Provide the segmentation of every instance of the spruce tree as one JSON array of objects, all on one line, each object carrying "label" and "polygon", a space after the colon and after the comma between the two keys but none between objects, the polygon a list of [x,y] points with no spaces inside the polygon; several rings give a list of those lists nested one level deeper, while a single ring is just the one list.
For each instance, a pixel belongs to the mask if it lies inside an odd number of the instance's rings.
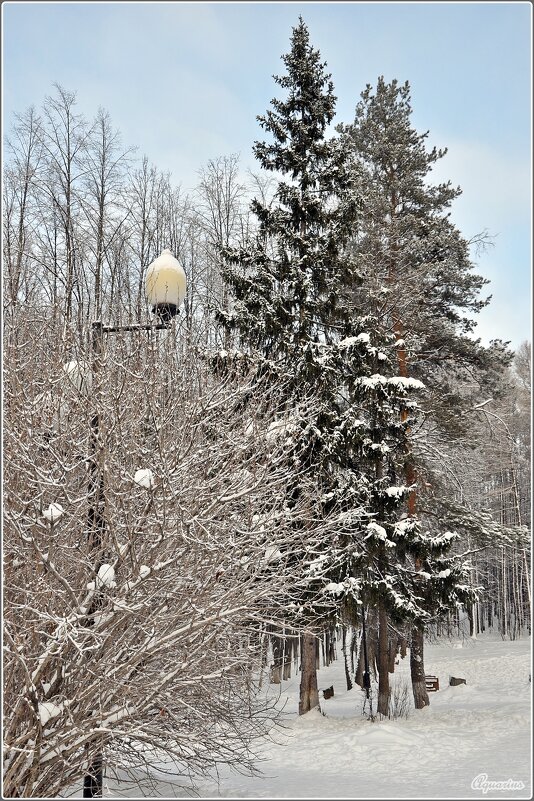
[{"label": "spruce tree", "polygon": [[[283,59],[288,74],[273,79],[288,93],[284,100],[272,99],[272,109],[258,119],[262,127],[272,135],[273,143],[256,142],[253,150],[263,169],[275,172],[281,176],[273,202],[268,205],[254,199],[251,207],[259,221],[257,237],[249,249],[225,249],[227,264],[225,278],[232,292],[233,304],[230,312],[220,311],[219,321],[234,332],[242,348],[248,347],[257,354],[258,373],[284,386],[289,406],[301,399],[312,397],[316,400],[316,419],[307,419],[300,459],[327,469],[333,444],[325,439],[337,425],[342,411],[339,376],[326,366],[325,348],[354,333],[354,321],[350,299],[351,288],[358,280],[354,260],[346,258],[345,247],[353,226],[359,199],[350,192],[350,178],[345,156],[337,138],[326,139],[326,129],[333,119],[336,98],[333,93],[333,85],[317,50],[311,46],[307,28],[301,17],[291,36],[291,50]],[[356,376],[360,372],[358,352],[353,357]]]},{"label": "spruce tree", "polygon": [[[317,51],[310,43],[308,30],[301,17],[292,34],[290,52],[282,57],[287,71],[274,79],[285,93],[284,99],[274,99],[265,115],[258,118],[262,127],[272,136],[272,142],[257,141],[253,150],[262,167],[281,176],[272,205],[253,200],[252,208],[259,222],[256,240],[248,250],[226,250],[227,268],[225,274],[234,301],[231,312],[221,312],[219,320],[239,338],[240,347],[255,350],[259,374],[284,387],[286,408],[294,414],[292,458],[298,466],[310,469],[318,479],[324,503],[331,508],[350,497],[356,504],[360,479],[358,472],[335,481],[334,463],[342,457],[345,442],[353,435],[350,417],[342,408],[340,376],[328,366],[327,348],[355,331],[348,291],[357,280],[354,262],[347,258],[344,247],[352,228],[359,199],[350,192],[350,177],[345,156],[337,138],[326,138],[327,128],[333,119],[336,100],[331,79]],[[304,635],[303,660],[300,713],[318,704],[313,637]],[[314,414],[303,419],[295,416],[300,401],[314,398]],[[349,357],[353,375],[360,374],[361,349],[353,348]],[[289,497],[299,493],[298,479],[287,490]],[[310,569],[310,587],[315,583]]]},{"label": "spruce tree", "polygon": [[[468,585],[470,565],[449,552],[458,535],[451,531],[426,529],[416,515],[405,513],[406,504],[415,488],[406,482],[405,469],[406,441],[419,416],[419,396],[424,396],[426,389],[419,380],[398,375],[395,337],[382,335],[377,322],[369,315],[367,322],[370,333],[361,333],[358,337],[345,339],[330,349],[330,369],[336,351],[345,353],[365,341],[367,355],[360,354],[360,374],[353,380],[346,374],[347,410],[353,420],[351,442],[344,441],[345,462],[338,462],[343,474],[355,477],[347,468],[347,460],[360,471],[358,499],[360,506],[355,509],[341,508],[337,536],[330,547],[329,558],[322,568],[332,579],[326,589],[349,606],[362,605],[375,611],[372,617],[378,643],[378,713],[387,716],[389,704],[388,628],[391,623],[397,628],[408,623],[421,628],[439,613],[473,600]],[[424,668],[418,680],[425,689]],[[335,371],[342,376],[343,368],[340,362]],[[419,666],[417,651],[412,660]]]}]

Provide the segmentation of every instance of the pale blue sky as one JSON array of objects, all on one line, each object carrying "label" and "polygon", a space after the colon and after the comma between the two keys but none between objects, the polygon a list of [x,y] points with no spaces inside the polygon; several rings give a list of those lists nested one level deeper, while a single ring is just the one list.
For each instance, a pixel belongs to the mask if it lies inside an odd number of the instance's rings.
[{"label": "pale blue sky", "polygon": [[452,216],[468,239],[485,228],[496,236],[494,248],[476,258],[479,272],[491,279],[492,304],[479,317],[478,333],[485,340],[495,337],[511,340],[513,347],[531,336],[531,6],[528,2],[479,3],[342,3],[326,2],[254,3],[3,3],[3,131],[9,130],[15,112],[41,103],[56,82],[77,93],[79,110],[90,119],[101,105],[108,110],[126,145],[136,145],[161,171],[171,171],[174,181],[187,189],[195,184],[197,170],[212,157],[240,152],[243,166],[257,167],[250,151],[254,140],[263,136],[256,119],[279,92],[271,77],[284,71],[280,56],[287,51],[292,28],[301,13],[310,30],[311,39],[329,65],[338,99],[336,122],[351,122],[359,95],[366,83],[375,84],[378,76],[411,81],[414,123],[420,131],[430,129],[430,143],[450,149],[435,176],[461,185],[465,193],[456,203]]}]

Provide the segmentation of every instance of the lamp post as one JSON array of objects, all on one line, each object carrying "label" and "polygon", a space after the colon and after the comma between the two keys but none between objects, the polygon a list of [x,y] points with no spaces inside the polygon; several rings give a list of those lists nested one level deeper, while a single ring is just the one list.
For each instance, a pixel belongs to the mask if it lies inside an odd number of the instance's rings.
[{"label": "lamp post", "polygon": [[[100,320],[92,322],[91,333],[91,378],[93,379],[99,367],[104,335],[119,332],[146,331],[170,329],[173,317],[177,315],[186,293],[186,276],[182,267],[169,250],[165,249],[150,265],[147,270],[145,289],[148,302],[152,310],[159,318],[160,323],[117,325],[103,325]],[[99,454],[100,415],[97,408],[91,416],[88,466],[89,474],[89,493],[90,503],[87,522],[89,550],[95,555],[99,554],[95,568],[96,578],[103,563],[102,547],[105,533],[104,473]],[[103,757],[100,751],[93,759],[90,765],[88,774],[84,777],[83,798],[101,797],[103,780]],[[88,611],[86,626],[93,626],[95,613],[101,603],[102,595],[98,591],[98,583],[95,579],[95,591],[91,605]]]}]

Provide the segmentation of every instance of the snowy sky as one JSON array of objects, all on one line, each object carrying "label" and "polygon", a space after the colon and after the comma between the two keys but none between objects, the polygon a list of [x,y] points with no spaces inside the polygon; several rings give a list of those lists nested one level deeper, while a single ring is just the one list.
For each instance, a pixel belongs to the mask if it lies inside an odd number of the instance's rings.
[{"label": "snowy sky", "polygon": [[453,217],[468,239],[484,229],[495,235],[494,248],[476,257],[479,272],[491,280],[492,304],[479,317],[478,333],[484,341],[497,336],[515,345],[531,337],[531,6],[529,2],[478,3],[353,3],[349,2],[229,3],[85,3],[3,3],[3,131],[11,127],[13,113],[41,103],[56,82],[77,93],[79,110],[91,119],[100,105],[108,110],[126,145],[136,145],[161,171],[171,171],[174,180],[186,189],[195,185],[197,170],[211,158],[240,152],[243,165],[257,168],[250,150],[255,139],[263,137],[255,116],[265,112],[272,97],[280,93],[270,76],[284,72],[280,56],[287,51],[292,28],[301,14],[332,75],[338,101],[336,122],[351,122],[361,90],[383,73],[386,79],[410,80],[416,128],[430,131],[429,143],[450,149],[435,177],[461,185],[465,193],[454,206]]}]

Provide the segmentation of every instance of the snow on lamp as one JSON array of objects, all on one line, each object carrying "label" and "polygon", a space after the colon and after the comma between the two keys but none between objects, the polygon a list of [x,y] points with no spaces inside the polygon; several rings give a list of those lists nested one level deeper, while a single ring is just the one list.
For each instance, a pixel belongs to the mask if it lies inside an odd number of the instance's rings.
[{"label": "snow on lamp", "polygon": [[146,278],[146,295],[153,312],[159,316],[162,322],[167,323],[177,314],[180,306],[184,299],[186,290],[186,277],[183,268],[168,248],[164,249],[159,257],[154,260],[148,268]]}]

